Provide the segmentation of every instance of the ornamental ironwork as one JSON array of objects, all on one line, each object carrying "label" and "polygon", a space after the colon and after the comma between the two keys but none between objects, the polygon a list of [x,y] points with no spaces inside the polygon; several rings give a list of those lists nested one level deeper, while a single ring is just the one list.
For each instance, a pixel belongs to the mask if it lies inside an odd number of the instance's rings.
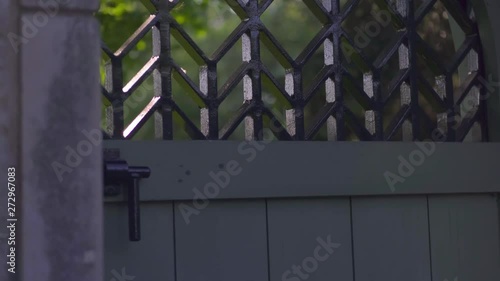
[{"label": "ornamental ironwork", "polygon": [[[149,9],[150,16],[117,51],[111,51],[103,42],[103,51],[109,60],[105,67],[105,80],[101,91],[108,102],[105,109],[106,123],[103,130],[109,139],[132,139],[146,122],[154,119],[154,134],[157,139],[171,140],[177,138],[174,127],[178,121],[189,138],[199,140],[229,140],[239,126],[243,126],[245,139],[262,140],[269,131],[279,140],[315,140],[321,131],[323,140],[400,141],[415,141],[434,138],[436,133],[443,134],[447,141],[487,140],[485,102],[482,98],[484,79],[482,75],[481,48],[478,30],[473,11],[465,1],[447,0],[374,0],[372,17],[380,25],[346,25],[363,1],[317,0],[303,0],[304,6],[320,23],[320,27],[300,54],[293,57],[275,33],[261,19],[264,13],[280,0],[228,0],[224,2],[240,18],[240,23],[213,54],[208,56],[173,15],[176,8],[182,6],[183,0],[152,0],[141,2]],[[438,4],[464,38],[449,57],[441,56],[421,34],[423,22],[434,13]],[[145,65],[127,83],[124,78],[124,59],[147,34],[151,34],[152,53]],[[152,96],[143,110],[126,125],[124,114],[124,105],[146,79],[153,79]],[[198,81],[194,81],[178,63],[171,51],[174,39],[199,66]],[[228,52],[236,46],[241,48],[241,60],[228,79],[221,83],[217,68]],[[369,55],[363,45],[378,36],[382,27],[394,30],[377,53]],[[227,120],[220,121],[219,111],[230,95],[240,95],[242,101]],[[175,98],[180,95],[187,95],[196,102],[199,118],[192,118]],[[278,78],[261,57],[264,47],[284,69],[283,77]],[[266,90],[284,101],[279,107],[266,105],[263,94]],[[314,70],[306,65],[318,51],[322,53],[322,64]],[[306,112],[308,105],[319,98],[321,106]],[[184,88],[176,94],[172,85],[174,81]],[[302,79],[312,73],[316,77],[306,84]]]}]

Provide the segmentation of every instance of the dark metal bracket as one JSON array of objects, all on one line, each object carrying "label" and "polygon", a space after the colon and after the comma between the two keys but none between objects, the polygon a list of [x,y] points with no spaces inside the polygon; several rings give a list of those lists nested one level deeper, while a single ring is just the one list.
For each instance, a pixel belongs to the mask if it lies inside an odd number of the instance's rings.
[{"label": "dark metal bracket", "polygon": [[128,211],[129,225],[129,237],[130,241],[140,241],[140,204],[139,181],[144,178],[149,178],[151,172],[149,167],[141,166],[129,166],[125,160],[120,159],[120,154],[119,150],[113,149],[105,149],[104,152],[104,196],[117,196],[121,194],[121,190],[120,186],[125,186],[127,190]]}]

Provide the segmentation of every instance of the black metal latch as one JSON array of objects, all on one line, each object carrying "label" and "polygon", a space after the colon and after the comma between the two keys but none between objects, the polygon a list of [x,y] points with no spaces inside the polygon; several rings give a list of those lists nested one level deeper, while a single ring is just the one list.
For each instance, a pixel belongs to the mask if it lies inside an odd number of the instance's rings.
[{"label": "black metal latch", "polygon": [[[115,186],[119,185],[124,186],[127,190],[129,229],[129,237],[130,241],[140,241],[140,206],[139,183],[140,179],[150,177],[151,172],[149,167],[139,166],[129,166],[125,160],[119,159],[119,154],[117,151],[113,151],[113,156],[109,157],[110,151],[105,152],[104,167],[104,186]],[[105,189],[105,196],[115,196],[121,194],[115,190]]]}]

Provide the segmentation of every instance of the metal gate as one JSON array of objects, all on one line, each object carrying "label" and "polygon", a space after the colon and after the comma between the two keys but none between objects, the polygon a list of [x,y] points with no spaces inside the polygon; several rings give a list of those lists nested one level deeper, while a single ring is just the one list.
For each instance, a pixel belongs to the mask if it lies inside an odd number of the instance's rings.
[{"label": "metal gate", "polygon": [[[499,224],[497,194],[500,189],[494,167],[498,167],[500,146],[485,141],[496,140],[496,131],[487,126],[496,112],[487,106],[495,83],[487,76],[493,71],[483,64],[483,47],[478,22],[486,10],[482,1],[390,0],[368,1],[379,9],[372,15],[395,31],[376,55],[368,55],[343,25],[364,1],[314,0],[302,2],[322,26],[300,54],[294,58],[260,18],[277,0],[229,0],[225,2],[242,21],[210,57],[199,47],[172,14],[182,1],[166,1],[143,1],[151,15],[116,53],[104,46],[103,50],[109,58],[102,93],[108,103],[105,109],[105,175],[107,179],[105,210],[106,280],[343,280],[496,280],[500,279]],[[419,26],[438,4],[445,9],[452,25],[463,36],[450,58],[437,53],[419,34]],[[152,55],[144,66],[127,84],[124,80],[124,59],[148,33],[152,33]],[[155,80],[151,99],[141,113],[126,125],[124,114],[125,103],[147,78]],[[218,81],[218,64],[241,41],[241,64],[222,85]],[[199,83],[195,83],[172,55],[172,42],[174,38],[199,66]],[[199,107],[199,120],[193,120],[176,98],[172,84],[174,80],[184,88],[180,94],[190,95]],[[285,70],[282,83],[261,58],[265,48]],[[242,102],[222,123],[219,112],[230,95],[240,95]],[[156,141],[131,141],[146,123],[152,120]],[[307,68],[308,63],[317,52],[322,52],[322,67],[312,70]],[[263,97],[266,91],[284,101],[278,106],[270,106]],[[178,122],[190,140],[177,140]],[[311,111],[306,108],[319,97],[321,106]],[[238,128],[243,128],[244,140],[233,140]],[[307,85],[302,82],[311,70],[316,77]],[[387,68],[395,66],[397,70],[387,74]]]}]

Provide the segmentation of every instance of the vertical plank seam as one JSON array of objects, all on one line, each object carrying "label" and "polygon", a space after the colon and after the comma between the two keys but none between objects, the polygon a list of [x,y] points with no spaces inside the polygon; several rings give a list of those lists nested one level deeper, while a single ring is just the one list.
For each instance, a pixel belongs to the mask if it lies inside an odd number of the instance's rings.
[{"label": "vertical plank seam", "polygon": [[352,198],[350,195],[349,199],[350,219],[350,225],[351,247],[351,251],[352,271],[352,280],[354,281],[356,280],[355,265],[355,259],[354,244],[354,240],[353,221],[353,209]]},{"label": "vertical plank seam", "polygon": [[270,270],[270,252],[269,233],[269,220],[268,203],[268,199],[264,199],[265,205],[265,213],[266,231],[266,240],[267,258],[267,271],[268,281],[271,281]]},{"label": "vertical plank seam", "polygon": [[429,195],[426,195],[426,199],[427,215],[428,234],[429,255],[430,271],[430,280],[433,281],[433,274],[432,255],[432,250],[431,233],[430,216],[430,212]]},{"label": "vertical plank seam", "polygon": [[177,263],[176,244],[176,229],[175,210],[175,201],[172,201],[172,213],[173,237],[173,254],[174,272],[174,280],[176,281],[178,280],[177,271]]}]

